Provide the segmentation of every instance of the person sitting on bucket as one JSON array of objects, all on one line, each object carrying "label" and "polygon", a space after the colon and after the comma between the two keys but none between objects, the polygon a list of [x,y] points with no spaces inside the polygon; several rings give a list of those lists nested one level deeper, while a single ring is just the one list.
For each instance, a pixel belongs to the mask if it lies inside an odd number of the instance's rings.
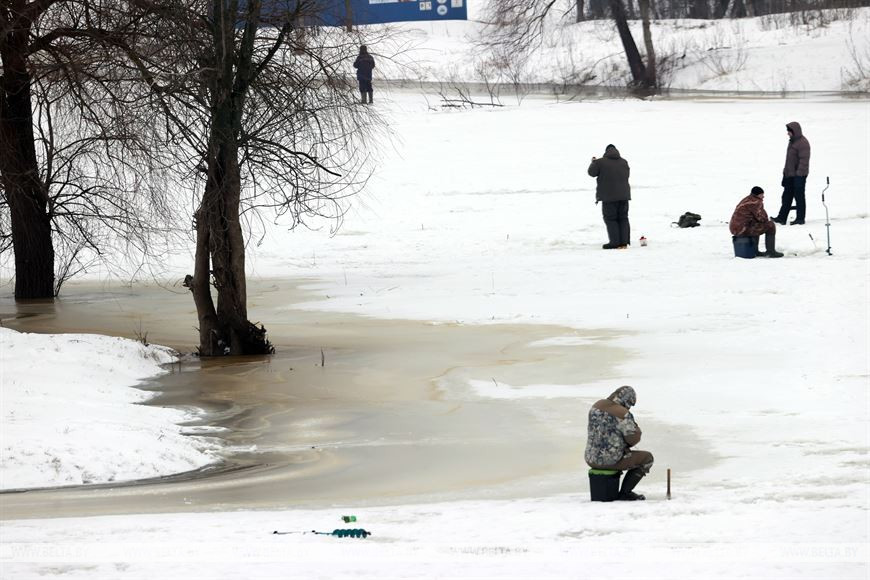
[{"label": "person sitting on bucket", "polygon": [[634,488],[651,469],[654,459],[650,452],[632,449],[641,439],[641,430],[629,410],[636,402],[636,393],[631,386],[621,386],[606,399],[597,401],[588,412],[588,435],[585,456],[586,463],[593,469],[628,470],[623,480],[618,499],[626,501],[645,500],[645,496],[633,492]]},{"label": "person sitting on bucket", "polygon": [[764,208],[764,190],[758,186],[753,186],[750,195],[742,199],[736,207],[729,223],[729,228],[732,235],[736,237],[754,237],[757,248],[757,239],[761,234],[765,234],[765,242],[766,252],[758,252],[758,256],[767,256],[771,258],[781,258],[784,254],[775,250],[775,239],[776,225],[769,217]]}]

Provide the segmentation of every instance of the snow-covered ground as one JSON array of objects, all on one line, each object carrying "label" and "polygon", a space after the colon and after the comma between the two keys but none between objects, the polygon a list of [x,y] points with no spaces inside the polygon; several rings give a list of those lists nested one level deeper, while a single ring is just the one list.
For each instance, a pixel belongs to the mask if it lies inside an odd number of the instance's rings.
[{"label": "snow-covered ground", "polygon": [[[637,419],[653,418],[694,431],[719,458],[711,467],[679,474],[674,500],[665,501],[662,486],[645,483],[646,503],[600,505],[588,502],[583,481],[575,494],[520,499],[354,508],[357,524],[343,525],[341,505],[312,510],[123,516],[2,522],[1,566],[8,577],[132,578],[361,577],[867,578],[870,518],[870,425],[868,421],[870,233],[867,223],[870,174],[870,103],[858,100],[594,100],[562,104],[538,97],[495,110],[439,110],[437,96],[376,89],[377,106],[388,112],[398,142],[386,148],[367,193],[356,200],[340,232],[273,229],[250,257],[252,275],[316,278],[309,288],[323,297],[304,308],[470,324],[555,323],[572,328],[618,330],[614,343],[631,353],[615,384],[632,384],[638,391]],[[799,120],[813,146],[806,226],[779,227],[777,241],[786,258],[741,260],[732,256],[727,221],[735,204],[756,184],[767,189],[767,211],[777,210],[786,141],[785,122]],[[603,252],[604,230],[586,166],[609,142],[617,145],[632,166],[632,248]],[[514,398],[519,406],[532,397],[559,397],[582,418],[590,384],[485,384],[468,378],[468,397]],[[272,535],[271,531],[326,531],[359,526],[375,533],[364,541],[305,534]],[[830,210],[832,257],[826,254],[825,212],[819,197],[827,175],[833,181],[826,197]],[[686,210],[702,214],[702,227],[685,230],[670,225]],[[25,335],[2,334],[3,351],[24,348]],[[660,481],[670,457],[658,454],[653,476]],[[183,273],[188,264],[178,257],[169,273]],[[13,375],[4,362],[3,391]],[[645,440],[643,446],[656,453],[656,440]]]},{"label": "snow-covered ground", "polygon": [[[318,278],[309,288],[324,297],[303,307],[378,316],[478,323],[551,322],[583,329],[617,329],[625,334],[614,343],[631,351],[618,381],[639,390],[638,419],[653,418],[694,430],[720,459],[710,468],[679,474],[677,498],[664,502],[662,485],[645,484],[650,500],[643,504],[601,506],[587,501],[583,482],[575,494],[510,501],[481,501],[355,509],[360,525],[376,534],[365,541],[307,535],[268,535],[273,531],[343,528],[337,506],[312,511],[250,512],[3,522],[3,567],[16,577],[61,574],[71,577],[221,577],[285,575],[384,577],[443,576],[598,576],[595,565],[607,561],[610,576],[671,578],[722,577],[866,577],[868,570],[868,256],[868,104],[854,101],[601,101],[560,104],[534,99],[500,110],[432,112],[419,94],[393,93],[382,98],[403,141],[387,159],[337,235],[324,231],[273,231],[250,262],[255,275]],[[807,226],[779,228],[778,245],[787,255],[781,260],[733,258],[726,223],[735,203],[756,183],[768,189],[767,209],[775,210],[785,142],[784,122],[799,119],[813,145]],[[609,141],[618,145],[633,167],[632,238],[648,237],[649,246],[603,252],[603,227],[585,166]],[[562,397],[582,418],[590,388],[583,384],[482,386],[470,379],[468,397]],[[827,256],[820,190],[828,174],[833,254]],[[682,231],[670,224],[685,210],[702,214],[702,227]],[[655,478],[660,480],[670,458],[658,454]],[[656,440],[643,445],[656,453]]]},{"label": "snow-covered ground", "polygon": [[122,338],[91,335],[36,335],[0,328],[0,409],[2,416],[0,427],[0,489],[26,488],[110,482],[147,478],[193,470],[215,461],[208,452],[213,446],[204,440],[183,435],[177,424],[190,417],[180,410],[140,404],[154,395],[134,388],[142,380],[165,372],[162,367],[176,359],[171,350]]}]

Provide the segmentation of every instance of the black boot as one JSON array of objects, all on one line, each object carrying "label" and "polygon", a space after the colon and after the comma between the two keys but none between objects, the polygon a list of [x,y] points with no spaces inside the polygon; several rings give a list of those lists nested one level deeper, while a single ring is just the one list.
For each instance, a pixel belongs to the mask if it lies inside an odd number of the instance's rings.
[{"label": "black boot", "polygon": [[368,93],[368,103],[371,104],[373,103],[373,93],[374,92],[370,91]]},{"label": "black boot", "polygon": [[766,256],[766,251],[760,251],[759,248],[759,236],[753,236],[752,238],[754,242],[754,245],[756,253],[756,257],[759,257]]},{"label": "black boot", "polygon": [[632,491],[644,476],[645,474],[643,470],[638,467],[627,472],[623,480],[618,500],[625,501],[632,501],[645,500],[645,496]]},{"label": "black boot", "polygon": [[765,235],[765,240],[766,250],[765,255],[770,258],[780,258],[784,256],[784,254],[775,250],[775,233],[771,232],[766,234]]}]

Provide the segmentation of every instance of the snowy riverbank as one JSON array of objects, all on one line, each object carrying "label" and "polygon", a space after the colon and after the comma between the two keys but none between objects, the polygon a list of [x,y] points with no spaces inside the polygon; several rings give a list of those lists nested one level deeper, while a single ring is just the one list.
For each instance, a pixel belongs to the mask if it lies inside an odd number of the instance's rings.
[{"label": "snowy riverbank", "polygon": [[169,349],[121,338],[79,334],[47,335],[22,333],[0,327],[0,407],[2,414],[0,433],[0,489],[7,489],[116,482],[167,475],[196,469],[214,461],[209,452],[210,446],[204,439],[184,435],[178,424],[189,416],[178,409],[142,405],[154,394],[134,388],[142,381],[165,372],[162,366],[175,360],[175,354]]},{"label": "snowy riverbank", "polygon": [[[655,20],[651,27],[660,66],[660,81],[664,88],[710,91],[735,91],[777,93],[813,91],[870,91],[870,7],[844,10],[821,10],[738,19],[708,20]],[[527,90],[522,85],[537,83],[552,85],[554,91],[577,84],[593,86],[625,86],[628,76],[624,53],[613,21],[603,20],[548,27],[540,42],[524,55],[511,50],[499,61],[474,45],[486,32],[480,21],[396,24],[412,41],[397,47],[375,47],[376,54],[381,57],[375,79],[415,79],[443,84],[445,91],[452,92],[452,86],[470,82],[518,84],[521,94]],[[642,38],[641,21],[631,21],[632,33],[639,45]],[[510,88],[503,88],[503,102],[514,101]]]}]

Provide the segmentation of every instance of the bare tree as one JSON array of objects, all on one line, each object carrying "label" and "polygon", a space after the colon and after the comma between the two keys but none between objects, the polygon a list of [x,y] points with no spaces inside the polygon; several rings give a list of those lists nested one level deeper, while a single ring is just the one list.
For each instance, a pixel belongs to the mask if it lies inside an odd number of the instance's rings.
[{"label": "bare tree", "polygon": [[4,234],[11,237],[11,245],[15,252],[16,279],[15,298],[44,298],[54,296],[54,251],[51,238],[51,225],[48,207],[49,199],[46,184],[41,180],[35,145],[31,99],[32,76],[29,64],[34,22],[48,9],[42,3],[13,0],[11,4],[4,2],[0,9],[0,54],[4,71],[0,79],[0,176],[3,186],[3,202],[8,208],[11,234],[4,230]]},{"label": "bare tree", "polygon": [[145,259],[155,249],[150,246],[153,232],[166,233],[165,223],[170,214],[159,178],[159,150],[153,145],[160,140],[147,123],[130,114],[137,106],[112,63],[115,39],[131,34],[136,21],[128,20],[120,6],[82,0],[10,0],[0,5],[0,54],[3,64],[0,99],[0,250],[15,252],[15,297],[21,299],[54,297],[64,281],[94,259],[106,259],[105,246],[122,244]]},{"label": "bare tree", "polygon": [[657,60],[656,53],[652,37],[650,21],[650,0],[638,0],[641,16],[643,37],[646,54],[646,65],[644,83],[644,87],[659,87],[657,75]]},{"label": "bare tree", "polygon": [[280,3],[284,10],[267,10],[259,0],[159,0],[143,6],[143,20],[150,22],[151,31],[127,47],[131,67],[136,70],[156,99],[178,157],[184,159],[185,183],[196,191],[197,201],[193,216],[196,244],[194,271],[185,280],[193,295],[199,322],[200,352],[203,356],[260,354],[273,352],[264,327],[251,322],[247,312],[245,221],[270,210],[295,225],[314,215],[341,219],[344,198],[359,190],[365,182],[364,167],[368,156],[364,140],[378,117],[374,109],[355,103],[354,92],[344,74],[360,43],[360,36],[334,28],[304,28],[299,23],[313,23],[319,14],[314,2]]},{"label": "bare tree", "polygon": [[[548,29],[572,23],[567,17],[571,10],[562,10],[555,0],[493,0],[489,3],[486,32],[480,42],[483,47],[492,50],[510,50],[522,54],[539,45]],[[633,87],[645,89],[654,89],[656,85],[653,42],[649,26],[649,5],[640,7],[645,20],[644,38],[647,49],[648,62],[653,62],[650,72],[643,60],[632,35],[628,23],[629,18],[624,0],[608,0],[609,13],[616,25],[631,74]],[[591,2],[589,10],[598,10]]]},{"label": "bare tree", "polygon": [[632,82],[634,86],[641,86],[648,87],[647,82],[646,66],[638,50],[628,24],[628,20],[624,5],[622,0],[610,0],[611,12],[619,34],[628,63],[632,78]]}]

